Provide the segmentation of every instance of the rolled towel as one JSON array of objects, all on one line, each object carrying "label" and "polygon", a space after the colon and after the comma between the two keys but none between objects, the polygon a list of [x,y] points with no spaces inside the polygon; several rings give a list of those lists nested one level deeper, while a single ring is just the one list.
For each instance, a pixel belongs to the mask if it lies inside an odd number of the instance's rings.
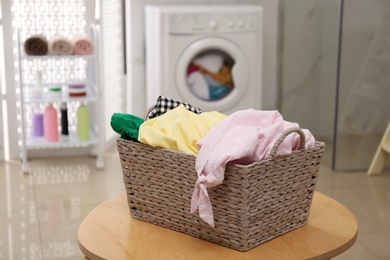
[{"label": "rolled towel", "polygon": [[70,40],[60,35],[54,35],[49,41],[49,54],[52,55],[72,55],[74,52],[73,46]]},{"label": "rolled towel", "polygon": [[42,35],[33,35],[25,40],[24,45],[24,50],[27,55],[46,55],[48,51],[48,42],[46,38]]},{"label": "rolled towel", "polygon": [[94,49],[94,47],[91,41],[91,40],[84,36],[76,36],[71,40],[74,50],[74,54],[77,55],[89,55],[93,53]]}]

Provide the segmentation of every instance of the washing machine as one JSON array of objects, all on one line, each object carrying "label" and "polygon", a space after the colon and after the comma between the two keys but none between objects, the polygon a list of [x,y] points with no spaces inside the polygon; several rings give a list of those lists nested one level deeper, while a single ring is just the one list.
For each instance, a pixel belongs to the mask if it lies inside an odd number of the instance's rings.
[{"label": "washing machine", "polygon": [[218,111],[222,113],[229,114],[239,110],[251,108],[261,109],[262,78],[262,28],[263,12],[260,6],[241,4],[208,4],[200,5],[183,4],[179,5],[145,5],[146,51],[146,99],[147,106],[154,105],[160,95],[188,103],[205,111]]}]

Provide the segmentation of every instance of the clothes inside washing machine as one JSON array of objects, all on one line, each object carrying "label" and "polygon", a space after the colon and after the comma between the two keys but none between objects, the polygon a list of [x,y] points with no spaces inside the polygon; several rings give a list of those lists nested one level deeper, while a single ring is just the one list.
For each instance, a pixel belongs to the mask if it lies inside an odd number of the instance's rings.
[{"label": "clothes inside washing machine", "polygon": [[234,60],[227,54],[221,51],[216,50],[212,50],[201,53],[194,58],[187,68],[187,80],[190,90],[200,99],[208,101],[216,101],[224,98],[231,92],[234,87],[234,83],[232,73],[232,69],[234,65]]}]

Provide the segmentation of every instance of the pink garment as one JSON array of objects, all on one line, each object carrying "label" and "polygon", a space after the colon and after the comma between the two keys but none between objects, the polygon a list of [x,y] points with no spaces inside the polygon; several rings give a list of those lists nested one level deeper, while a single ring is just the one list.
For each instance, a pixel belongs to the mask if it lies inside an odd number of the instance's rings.
[{"label": "pink garment", "polygon": [[[223,183],[225,168],[227,163],[232,162],[240,164],[248,164],[268,158],[270,152],[276,141],[284,131],[292,127],[299,127],[298,123],[285,122],[278,111],[260,111],[251,109],[236,112],[232,114],[211,129],[208,134],[198,141],[199,152],[196,159],[196,169],[198,177],[193,194],[191,202],[191,212],[194,212],[198,207],[200,217],[206,222],[214,227],[214,222],[212,208],[208,195],[207,188],[216,186]],[[298,149],[300,141],[298,133],[292,133],[286,137],[279,147],[277,155],[289,154],[294,150]],[[314,146],[315,140],[312,134],[307,129],[302,129],[306,138],[306,147],[310,147]]]}]

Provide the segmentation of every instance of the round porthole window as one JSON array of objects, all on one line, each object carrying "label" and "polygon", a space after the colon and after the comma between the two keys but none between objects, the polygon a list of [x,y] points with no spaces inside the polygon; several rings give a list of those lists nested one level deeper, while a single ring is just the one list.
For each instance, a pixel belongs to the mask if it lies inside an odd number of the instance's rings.
[{"label": "round porthole window", "polygon": [[228,96],[234,88],[234,80],[232,72],[235,62],[233,58],[228,54],[220,50],[210,49],[211,50],[202,51],[193,58],[188,65],[186,73],[187,78],[186,78],[188,87],[193,94],[204,101],[218,101]]},{"label": "round porthole window", "polygon": [[239,101],[247,91],[250,77],[250,73],[248,61],[242,50],[235,44],[226,39],[219,37],[205,37],[189,45],[181,54],[175,66],[176,87],[181,98],[205,111],[222,111],[231,107]]}]

